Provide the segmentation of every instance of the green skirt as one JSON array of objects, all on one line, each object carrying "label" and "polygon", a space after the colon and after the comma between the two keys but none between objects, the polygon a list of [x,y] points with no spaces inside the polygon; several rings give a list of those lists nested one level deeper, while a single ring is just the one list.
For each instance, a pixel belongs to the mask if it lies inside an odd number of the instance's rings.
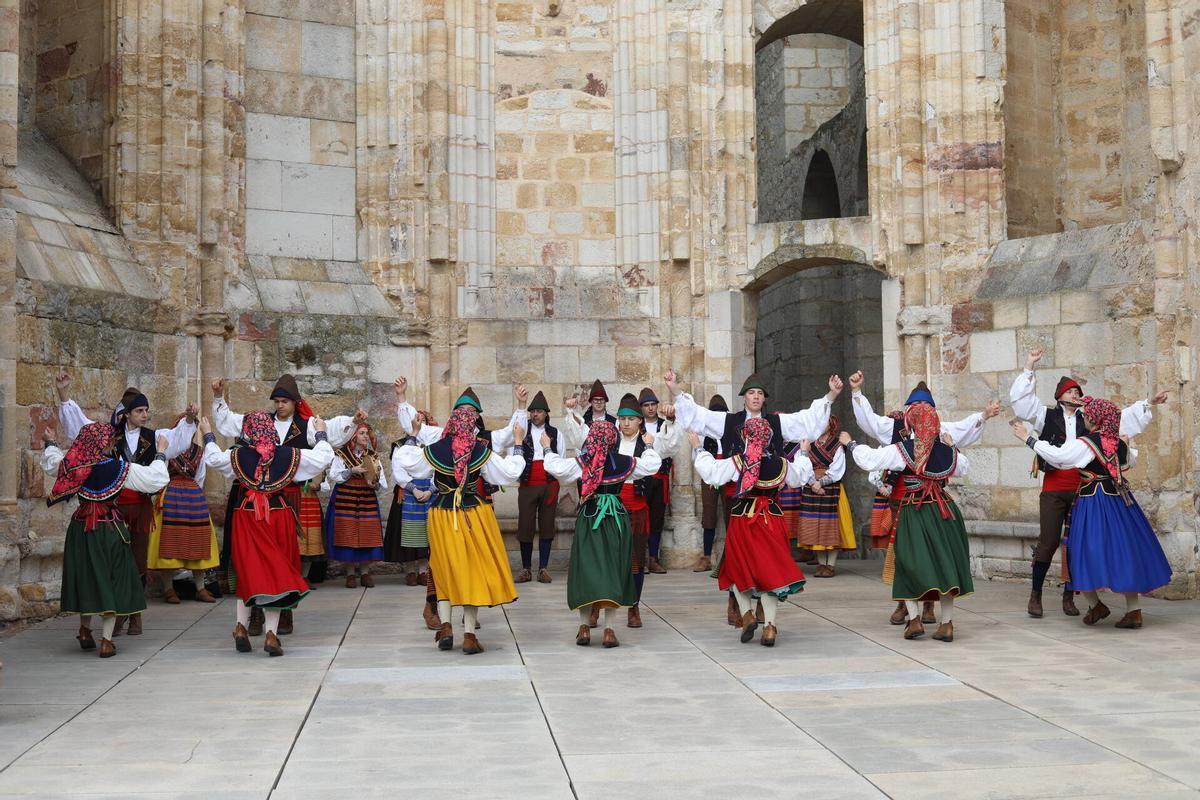
[{"label": "green skirt", "polygon": [[66,533],[62,578],[61,611],[70,613],[91,614],[114,613],[124,615],[140,612],[146,608],[145,595],[130,542],[130,534],[125,522],[99,522],[93,530],[85,531],[83,521],[72,519]]},{"label": "green skirt", "polygon": [[935,599],[942,595],[966,596],[973,592],[969,553],[968,536],[959,510],[951,499],[945,498],[952,517],[944,519],[936,503],[901,506],[894,546],[895,562],[895,576],[893,584],[893,599],[900,600]]},{"label": "green skirt", "polygon": [[603,608],[633,606],[638,602],[633,574],[631,522],[629,514],[616,495],[598,495],[594,501],[583,504],[577,518],[571,550],[568,574],[567,597],[569,607],[574,610],[595,603]]}]

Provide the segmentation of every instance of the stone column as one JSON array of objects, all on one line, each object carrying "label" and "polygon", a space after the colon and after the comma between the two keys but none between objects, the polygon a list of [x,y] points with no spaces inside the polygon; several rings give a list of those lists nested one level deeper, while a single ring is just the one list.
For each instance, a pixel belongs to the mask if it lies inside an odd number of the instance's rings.
[{"label": "stone column", "polygon": [[[19,559],[14,546],[18,530],[18,502],[20,432],[29,425],[20,423],[16,401],[16,364],[18,349],[15,304],[16,276],[16,214],[11,210],[0,207],[0,575],[8,568],[16,569]],[[19,0],[0,0],[0,193],[15,185],[15,171],[17,160],[19,30]],[[0,595],[0,620],[15,618],[19,612],[17,598]],[[0,579],[0,585],[15,585],[18,580]]]}]

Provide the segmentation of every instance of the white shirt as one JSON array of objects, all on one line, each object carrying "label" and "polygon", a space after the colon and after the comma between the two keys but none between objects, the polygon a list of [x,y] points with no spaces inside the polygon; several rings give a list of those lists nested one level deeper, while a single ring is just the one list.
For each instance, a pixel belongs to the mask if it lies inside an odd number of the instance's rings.
[{"label": "white shirt", "polygon": [[[144,494],[154,494],[166,487],[170,480],[165,460],[155,459],[149,467],[130,463],[123,487]],[[65,455],[64,451],[56,445],[47,444],[43,450],[42,465],[45,472],[52,475],[56,473]]]},{"label": "white shirt", "polygon": [[[554,453],[550,453],[546,456],[544,465],[547,472],[561,482],[579,481],[582,477],[582,469],[578,458],[568,458]],[[647,477],[656,473],[661,465],[661,460],[654,450],[647,448],[643,453],[643,457],[635,459],[634,468],[626,483]],[[625,455],[632,455],[633,449],[631,445],[629,452]]]},{"label": "white shirt", "polygon": [[[831,412],[832,402],[826,395],[812,401],[809,408],[795,412],[777,414],[783,441],[815,440],[826,430]],[[719,440],[724,434],[725,421],[729,412],[712,411],[697,404],[689,393],[681,393],[675,396],[675,407],[676,423],[685,430]],[[747,418],[760,417],[761,413],[747,410]]]},{"label": "white shirt", "polygon": [[[868,399],[860,391],[854,391],[851,398],[855,420],[861,430],[884,445],[891,445],[895,421],[891,417],[876,415]],[[977,442],[982,436],[985,421],[981,412],[976,412],[957,422],[948,422],[939,418],[941,432],[950,434],[956,448],[964,448]]]},{"label": "white shirt", "polygon": [[[294,483],[302,483],[315,477],[328,469],[334,457],[334,451],[327,441],[319,441],[310,449],[299,449],[300,461],[293,479]],[[205,464],[209,467],[217,470],[228,479],[232,479],[234,475],[229,450],[221,450],[217,444],[210,442],[205,445]]]},{"label": "white shirt", "polygon": [[[1036,396],[1036,374],[1030,370],[1023,370],[1010,387],[1010,403],[1014,413],[1017,417],[1032,424],[1036,433],[1040,434],[1044,427],[1046,415],[1050,408],[1043,404]],[[1122,410],[1119,434],[1131,437],[1139,435],[1149,426],[1153,418],[1152,406],[1148,400],[1140,400]],[[1064,408],[1064,426],[1067,443],[1076,440],[1077,420],[1082,412],[1077,410],[1072,412]]]},{"label": "white shirt", "polygon": [[663,458],[673,458],[678,451],[680,439],[680,426],[674,422],[660,417],[653,420],[644,420],[645,429],[654,436],[653,448]]},{"label": "white shirt", "polygon": [[[704,482],[713,486],[719,486],[740,480],[741,472],[737,466],[738,458],[717,459],[711,454],[701,449],[694,453],[694,467]],[[785,483],[789,488],[797,488],[812,481],[814,475],[810,460],[806,458],[798,458],[793,461],[785,461],[787,468]]]}]

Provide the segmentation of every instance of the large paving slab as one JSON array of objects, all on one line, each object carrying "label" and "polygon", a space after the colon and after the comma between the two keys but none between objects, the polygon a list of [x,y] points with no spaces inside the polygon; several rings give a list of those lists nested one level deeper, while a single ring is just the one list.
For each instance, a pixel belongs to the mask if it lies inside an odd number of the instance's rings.
[{"label": "large paving slab", "polygon": [[56,618],[0,641],[0,796],[278,798],[361,797],[620,798],[779,797],[846,798],[1200,798],[1200,603],[1145,600],[1145,629],[1090,628],[1054,612],[1037,621],[1024,614],[1025,587],[988,582],[956,606],[956,642],[906,641],[886,619],[892,607],[876,562],[848,562],[833,580],[810,580],[808,590],[781,609],[778,646],[743,645],[724,621],[725,598],[706,575],[681,572],[647,577],[642,629],[619,627],[620,649],[575,646],[578,617],[565,607],[565,575],[549,585],[525,583],[519,603],[481,612],[483,655],[438,652],[418,616],[424,593],[386,576],[370,591],[325,584],[305,601],[283,658],[237,654],[231,642],[232,603],[156,605],[147,612],[145,635],[119,638],[117,658],[102,661],[73,642],[75,619]]}]

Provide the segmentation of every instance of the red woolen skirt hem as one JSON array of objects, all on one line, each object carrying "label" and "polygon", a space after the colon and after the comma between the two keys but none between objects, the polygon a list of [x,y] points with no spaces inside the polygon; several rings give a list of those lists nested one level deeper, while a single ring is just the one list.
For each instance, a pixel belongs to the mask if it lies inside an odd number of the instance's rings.
[{"label": "red woolen skirt hem", "polygon": [[233,514],[232,559],[237,578],[237,596],[248,605],[276,608],[293,608],[308,592],[310,587],[299,571],[300,559],[296,529],[296,519],[290,508],[273,508],[265,521],[257,519],[253,510],[236,509]]},{"label": "red woolen skirt hem", "polygon": [[719,587],[723,591],[732,587],[742,591],[754,591],[759,594],[770,593],[783,597],[802,590],[806,579],[792,558],[787,526],[783,517],[760,512],[752,517],[732,516],[729,523],[724,553],[718,577]]}]

